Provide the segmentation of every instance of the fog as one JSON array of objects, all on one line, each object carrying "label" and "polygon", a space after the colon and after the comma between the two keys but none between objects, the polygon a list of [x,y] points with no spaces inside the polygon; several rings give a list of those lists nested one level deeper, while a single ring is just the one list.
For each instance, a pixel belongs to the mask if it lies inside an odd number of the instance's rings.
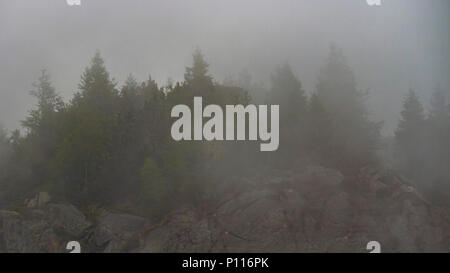
[{"label": "fog", "polygon": [[380,0],[381,6],[371,6],[364,0],[83,0],[79,6],[64,0],[0,0],[0,224],[0,252],[67,252],[67,242],[78,242],[84,252],[367,252],[368,241],[378,243],[383,252],[450,252],[450,0]]},{"label": "fog", "polygon": [[450,39],[449,34],[450,2],[446,0],[426,1],[397,0],[384,1],[377,7],[367,5],[365,0],[336,1],[332,0],[308,1],[236,1],[185,0],[173,1],[105,0],[82,0],[81,6],[68,6],[64,0],[0,0],[0,123],[10,130],[17,128],[35,102],[29,93],[42,68],[47,69],[58,92],[68,101],[77,89],[81,73],[88,64],[96,49],[100,50],[112,75],[120,86],[130,72],[142,81],[150,75],[163,85],[170,76],[174,81],[182,80],[185,68],[191,61],[191,53],[199,46],[209,62],[211,73],[217,81],[238,75],[243,69],[249,69],[254,81],[267,83],[274,69],[280,64],[289,63],[308,94],[314,91],[320,66],[326,57],[331,43],[341,47],[355,73],[358,89],[370,91],[369,105],[373,120],[384,121],[382,133],[392,135],[398,120],[403,97],[409,88],[414,88],[426,103],[433,88],[438,85],[446,90],[450,90]]}]

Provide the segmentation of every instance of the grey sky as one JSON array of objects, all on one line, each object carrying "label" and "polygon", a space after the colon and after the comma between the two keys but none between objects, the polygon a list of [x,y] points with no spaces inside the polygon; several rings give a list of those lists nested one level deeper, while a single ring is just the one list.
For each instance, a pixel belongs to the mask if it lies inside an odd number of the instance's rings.
[{"label": "grey sky", "polygon": [[161,84],[170,77],[176,80],[182,79],[185,67],[190,64],[192,52],[197,46],[201,48],[211,66],[211,72],[217,80],[236,75],[246,67],[257,81],[262,80],[267,84],[274,67],[288,61],[307,92],[313,92],[319,69],[327,55],[330,42],[342,47],[355,73],[359,89],[371,91],[369,102],[374,120],[385,120],[384,132],[391,135],[398,119],[403,96],[410,87],[416,89],[424,99],[428,99],[431,89],[437,85],[450,90],[450,0],[382,0],[381,7],[369,7],[364,0],[312,0],[308,1],[294,0],[167,0],[82,0],[81,7],[68,6],[65,0],[0,0],[0,121],[9,129],[17,128],[34,102],[28,93],[43,67],[49,71],[56,89],[67,101],[77,89],[80,76],[96,49],[100,49],[112,76],[121,84],[128,74],[132,73],[140,80],[146,79],[149,74]]}]

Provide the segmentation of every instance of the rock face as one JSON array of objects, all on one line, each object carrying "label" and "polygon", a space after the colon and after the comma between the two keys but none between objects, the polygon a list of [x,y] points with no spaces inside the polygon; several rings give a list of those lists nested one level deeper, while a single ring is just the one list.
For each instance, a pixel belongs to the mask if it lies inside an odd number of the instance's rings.
[{"label": "rock face", "polygon": [[100,216],[99,220],[90,237],[90,243],[93,244],[96,248],[103,249],[104,252],[121,252],[128,251],[139,246],[139,241],[136,241],[136,236],[145,226],[149,225],[149,221],[146,219],[141,217],[125,214],[116,214],[108,212],[104,212],[104,214]]},{"label": "rock face", "polygon": [[80,239],[83,234],[91,225],[86,219],[85,216],[72,205],[54,204],[49,204],[38,209],[28,210],[20,214],[16,212],[4,211],[0,211],[0,250],[8,252],[65,252],[65,245],[68,240]]},{"label": "rock face", "polygon": [[411,183],[399,175],[389,171],[382,171],[370,168],[362,169],[357,176],[346,178],[337,171],[319,167],[310,167],[303,172],[256,179],[248,178],[244,180],[250,185],[246,189],[205,214],[194,210],[181,211],[170,218],[168,222],[145,235],[144,244],[137,250],[144,252],[295,252],[367,252],[366,246],[369,241],[379,241],[383,252],[450,252],[450,231],[449,210],[433,207],[417,192]]},{"label": "rock face", "polygon": [[23,212],[0,211],[0,250],[10,252],[68,252],[64,247],[68,241],[78,240],[82,246],[82,252],[368,252],[365,247],[369,241],[379,241],[382,252],[450,252],[450,219],[449,208],[441,208],[432,205],[416,191],[413,184],[395,172],[366,167],[353,177],[345,177],[337,171],[313,165],[300,172],[281,171],[271,176],[241,178],[238,189],[224,189],[221,198],[214,204],[202,209],[186,207],[180,209],[167,216],[162,222],[155,224],[144,218],[127,214],[120,214],[103,211],[92,224],[75,206],[49,203]]}]

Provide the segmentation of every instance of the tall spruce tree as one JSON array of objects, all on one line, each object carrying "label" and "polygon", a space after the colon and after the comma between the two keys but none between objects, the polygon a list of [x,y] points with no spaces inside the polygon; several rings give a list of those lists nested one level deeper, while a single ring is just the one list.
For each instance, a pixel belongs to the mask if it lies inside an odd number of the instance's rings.
[{"label": "tall spruce tree", "polygon": [[[114,83],[105,67],[104,62],[99,52],[97,51],[90,64],[85,70],[81,77],[81,81],[79,85],[80,92],[75,95],[65,116],[63,139],[58,146],[59,148],[54,161],[59,173],[59,181],[63,183],[60,187],[68,198],[81,202],[86,202],[95,199],[100,201],[108,192],[114,182],[114,176],[110,176],[106,167],[120,136],[117,132],[118,128],[119,106],[119,96]],[[104,184],[109,182],[109,186]]]},{"label": "tall spruce tree", "polygon": [[30,133],[35,133],[39,130],[42,132],[48,130],[50,125],[50,119],[52,119],[55,112],[59,111],[63,108],[64,104],[61,97],[57,94],[54,88],[51,83],[49,74],[44,70],[42,70],[38,82],[33,84],[34,89],[29,93],[37,99],[37,105],[36,109],[30,111],[28,116],[22,123],[23,126],[28,129]]},{"label": "tall spruce tree", "polygon": [[187,67],[184,75],[185,79],[185,85],[183,89],[187,100],[191,100],[193,96],[202,96],[205,103],[209,103],[215,100],[214,95],[214,85],[212,76],[209,75],[208,69],[209,65],[206,61],[202,53],[198,48],[192,56],[193,62],[191,67]]},{"label": "tall spruce tree", "polygon": [[269,99],[271,103],[279,104],[282,110],[280,114],[280,120],[291,124],[292,125],[299,122],[300,118],[306,113],[307,104],[307,100],[303,89],[301,83],[293,73],[291,68],[287,63],[277,69],[271,78],[271,89],[269,95]]},{"label": "tall spruce tree", "polygon": [[41,187],[49,186],[52,182],[52,178],[51,167],[48,163],[54,155],[56,151],[58,142],[60,138],[60,118],[59,114],[64,112],[65,106],[62,99],[57,93],[50,80],[49,74],[45,70],[41,70],[41,75],[36,83],[33,84],[34,89],[29,93],[36,98],[37,102],[36,108],[30,111],[28,117],[22,122],[22,126],[27,130],[27,134],[19,146],[23,149],[28,149],[27,159],[23,161],[29,171],[33,181],[29,181],[31,185],[38,185]]},{"label": "tall spruce tree", "polygon": [[200,49],[196,49],[193,55],[193,63],[191,67],[187,67],[186,70],[184,77],[185,77],[185,81],[190,84],[212,84],[212,78],[208,73],[208,69],[209,65],[206,61]]},{"label": "tall spruce tree", "polygon": [[101,56],[100,51],[97,51],[91,61],[91,64],[85,70],[81,77],[81,81],[78,88],[81,90],[80,96],[84,98],[84,102],[100,109],[101,110],[107,111],[111,110],[117,102],[118,92],[116,89],[116,82],[110,77],[109,73],[106,69],[103,58]]},{"label": "tall spruce tree", "polygon": [[284,66],[279,67],[271,77],[271,88],[268,94],[268,99],[271,104],[279,105],[280,109],[280,129],[283,133],[280,137],[280,145],[277,152],[281,157],[276,160],[278,164],[285,165],[286,167],[286,162],[282,158],[286,159],[287,162],[291,162],[295,159],[302,155],[305,155],[305,129],[304,131],[307,109],[307,99],[301,85],[301,83],[293,73],[291,67],[287,64],[282,65]]},{"label": "tall spruce tree", "polygon": [[318,97],[323,104],[331,119],[333,130],[332,149],[329,158],[334,161],[337,167],[351,171],[365,165],[376,162],[375,152],[378,146],[380,124],[370,121],[365,103],[365,94],[358,90],[356,84],[353,72],[349,66],[341,50],[335,46],[332,46],[327,60],[318,77],[317,90]]},{"label": "tall spruce tree", "polygon": [[420,175],[423,170],[425,143],[425,134],[426,128],[424,109],[419,99],[414,91],[410,89],[404,100],[403,109],[401,112],[401,118],[399,122],[398,127],[395,133],[395,142],[397,162],[402,170],[415,176]]}]

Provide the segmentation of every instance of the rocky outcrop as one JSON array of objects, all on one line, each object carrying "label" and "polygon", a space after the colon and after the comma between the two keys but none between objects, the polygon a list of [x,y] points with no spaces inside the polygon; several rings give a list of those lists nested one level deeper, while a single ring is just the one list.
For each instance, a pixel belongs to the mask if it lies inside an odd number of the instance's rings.
[{"label": "rocky outcrop", "polygon": [[369,241],[379,241],[383,252],[450,252],[450,219],[449,208],[436,207],[426,200],[415,188],[414,184],[395,172],[368,167],[351,177],[345,177],[338,171],[317,166],[312,166],[300,171],[280,171],[271,175],[240,178],[239,186],[224,186],[221,197],[211,204],[202,208],[185,207],[175,211],[159,223],[153,223],[145,218],[127,214],[112,213],[104,210],[92,223],[76,208],[70,205],[48,203],[36,208],[28,208],[20,213],[9,211],[0,211],[0,250],[11,252],[67,252],[65,245],[68,241],[77,240],[82,244],[82,252],[367,252],[366,246]]},{"label": "rocky outcrop", "polygon": [[449,230],[449,210],[431,206],[415,189],[413,184],[401,176],[391,171],[364,167],[356,177],[345,177],[337,171],[320,167],[309,167],[303,172],[256,179],[248,178],[243,180],[249,185],[242,185],[245,190],[206,213],[201,213],[195,210],[185,210],[173,215],[167,223],[153,230],[146,235],[143,245],[137,250],[145,252],[195,252],[200,251],[227,252],[367,252],[366,246],[369,241],[379,241],[384,252],[423,252],[450,251]]},{"label": "rocky outcrop", "polygon": [[81,238],[91,225],[82,213],[72,205],[54,204],[49,204],[38,209],[26,210],[20,213],[9,211],[0,211],[0,250],[7,252],[65,252],[65,246],[68,240],[77,240]]},{"label": "rocky outcrop", "polygon": [[23,253],[44,252],[69,252],[66,248],[67,243],[71,241],[79,241],[82,247],[82,252],[126,252],[135,249],[139,246],[139,241],[135,241],[136,235],[144,229],[149,223],[148,219],[136,216],[125,214],[118,214],[104,211],[93,224],[86,219],[85,215],[75,207],[69,204],[56,204],[50,203],[35,209],[31,209],[27,208],[19,213],[14,211],[0,210],[0,252],[19,252]]},{"label": "rocky outcrop", "polygon": [[104,211],[104,213],[99,218],[98,222],[90,235],[89,242],[92,245],[97,249],[101,249],[105,252],[126,252],[136,248],[139,246],[139,241],[136,241],[136,235],[149,225],[149,221],[146,219],[141,217],[125,214],[116,214]]}]

